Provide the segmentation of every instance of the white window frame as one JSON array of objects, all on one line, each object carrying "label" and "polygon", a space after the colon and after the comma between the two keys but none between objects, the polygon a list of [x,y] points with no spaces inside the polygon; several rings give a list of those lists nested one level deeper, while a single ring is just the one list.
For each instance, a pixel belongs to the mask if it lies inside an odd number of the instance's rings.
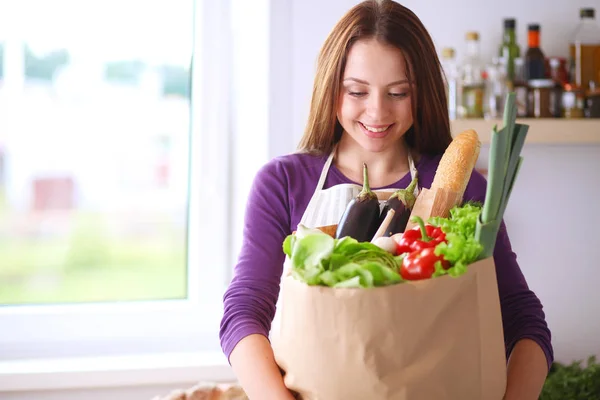
[{"label": "white window frame", "polygon": [[0,391],[52,390],[171,383],[208,381],[232,381],[234,376],[219,346],[218,330],[222,313],[222,295],[232,276],[232,272],[242,241],[243,220],[248,192],[255,173],[270,158],[293,151],[295,138],[292,133],[293,69],[292,0],[195,0],[195,62],[192,71],[192,142],[191,155],[188,274],[189,299],[176,301],[152,301],[115,304],[96,304],[0,307],[0,328],[0,344]]},{"label": "white window frame", "polygon": [[191,149],[188,266],[188,299],[182,300],[87,304],[0,306],[0,362],[17,359],[22,359],[156,353],[218,351],[218,330],[221,313],[221,295],[227,283],[232,262],[228,239],[229,228],[231,224],[227,200],[230,194],[229,103],[229,14],[229,1],[195,0],[194,17],[195,22],[194,57],[192,76]]}]

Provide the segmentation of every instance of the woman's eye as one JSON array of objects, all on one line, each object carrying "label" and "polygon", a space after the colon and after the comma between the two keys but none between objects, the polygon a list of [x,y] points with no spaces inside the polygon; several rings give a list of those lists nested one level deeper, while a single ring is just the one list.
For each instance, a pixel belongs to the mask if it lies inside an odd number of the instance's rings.
[{"label": "woman's eye", "polygon": [[349,94],[350,95],[354,97],[360,97],[365,95],[367,93],[363,92],[354,92],[350,91]]},{"label": "woman's eye", "polygon": [[[355,91],[347,91],[350,96],[359,98],[367,95],[367,92]],[[403,92],[399,93],[389,93],[388,95],[393,98],[403,98],[407,97],[409,93],[407,92]]]}]

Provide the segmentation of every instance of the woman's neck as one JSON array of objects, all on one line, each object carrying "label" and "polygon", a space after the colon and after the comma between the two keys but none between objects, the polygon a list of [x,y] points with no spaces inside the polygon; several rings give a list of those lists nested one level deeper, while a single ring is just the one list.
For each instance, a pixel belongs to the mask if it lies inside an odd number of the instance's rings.
[{"label": "woman's neck", "polygon": [[409,172],[408,155],[409,149],[404,140],[399,140],[397,146],[392,147],[380,152],[370,152],[365,150],[356,143],[347,135],[342,135],[333,161],[336,167],[347,177],[353,181],[361,184],[363,180],[363,173],[362,168],[364,163],[368,165],[369,183],[372,188],[387,186],[397,182]]}]

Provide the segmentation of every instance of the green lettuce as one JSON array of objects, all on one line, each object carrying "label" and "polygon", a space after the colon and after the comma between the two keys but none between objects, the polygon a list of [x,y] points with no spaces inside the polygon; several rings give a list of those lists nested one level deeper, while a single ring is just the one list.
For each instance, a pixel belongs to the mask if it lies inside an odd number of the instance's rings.
[{"label": "green lettuce", "polygon": [[482,210],[482,205],[477,202],[468,202],[461,206],[457,206],[451,209],[449,218],[433,217],[428,220],[428,223],[440,227],[446,234],[447,243],[441,243],[436,246],[435,255],[443,255],[445,259],[449,261],[452,267],[447,270],[441,269],[441,265],[437,266],[434,276],[438,276],[446,274],[453,276],[459,276],[465,273],[468,265],[476,261],[483,250],[483,245],[475,238],[475,231],[477,222]]},{"label": "green lettuce", "polygon": [[293,276],[309,285],[316,285],[332,287],[361,288],[369,288],[394,284],[402,281],[398,269],[403,257],[397,257],[369,242],[360,242],[350,237],[335,239],[328,235],[318,231],[300,228],[295,235],[288,235],[283,244],[283,251],[291,262],[291,272]]}]

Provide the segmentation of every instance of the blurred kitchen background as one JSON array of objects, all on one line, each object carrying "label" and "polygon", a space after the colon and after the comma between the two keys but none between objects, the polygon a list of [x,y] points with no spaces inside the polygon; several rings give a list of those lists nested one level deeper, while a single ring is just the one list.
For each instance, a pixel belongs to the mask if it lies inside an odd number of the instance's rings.
[{"label": "blurred kitchen background", "polygon": [[446,75],[450,118],[501,118],[507,93],[515,91],[519,117],[540,118],[600,118],[600,25],[597,21],[595,8],[580,8],[578,24],[573,24],[568,40],[569,48],[566,56],[550,56],[545,53],[545,43],[541,43],[542,33],[553,27],[543,27],[538,23],[527,23],[527,43],[522,49],[518,41],[518,33],[522,33],[524,29],[518,29],[516,17],[503,18],[502,40],[497,45],[497,54],[487,61],[483,56],[478,31],[466,31],[463,57],[458,61],[454,47],[441,48],[441,58]]}]

